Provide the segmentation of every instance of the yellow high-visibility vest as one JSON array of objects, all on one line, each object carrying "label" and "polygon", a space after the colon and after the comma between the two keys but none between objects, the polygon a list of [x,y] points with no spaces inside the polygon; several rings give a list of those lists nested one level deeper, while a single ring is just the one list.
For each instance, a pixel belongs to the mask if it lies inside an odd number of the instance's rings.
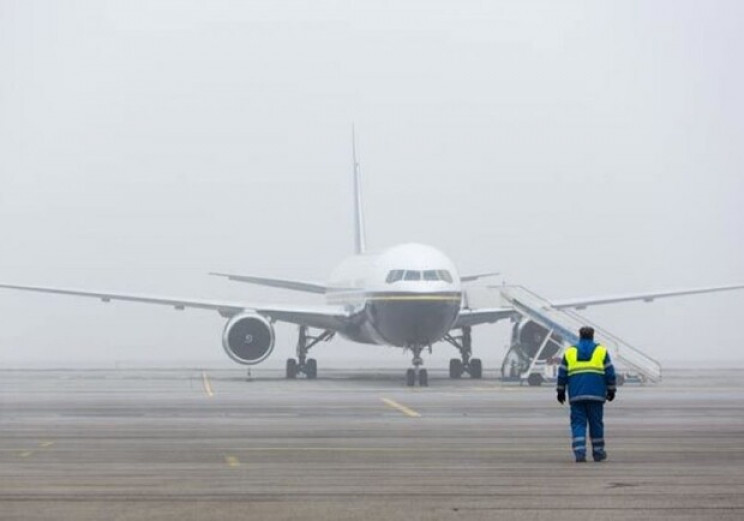
[{"label": "yellow high-visibility vest", "polygon": [[607,352],[606,348],[597,344],[589,361],[578,361],[578,349],[575,345],[566,349],[565,354],[568,376],[584,373],[591,373],[603,375],[605,374],[604,362]]}]

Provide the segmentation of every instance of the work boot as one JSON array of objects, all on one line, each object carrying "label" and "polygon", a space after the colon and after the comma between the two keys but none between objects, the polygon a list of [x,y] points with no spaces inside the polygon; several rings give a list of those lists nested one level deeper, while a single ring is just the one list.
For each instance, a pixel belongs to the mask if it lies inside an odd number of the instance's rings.
[{"label": "work boot", "polygon": [[586,456],[587,455],[583,452],[576,452],[575,455],[575,459],[576,463],[582,463],[587,461]]},{"label": "work boot", "polygon": [[593,459],[595,462],[599,462],[603,461],[607,459],[607,454],[603,449],[602,451],[596,452],[593,453]]}]

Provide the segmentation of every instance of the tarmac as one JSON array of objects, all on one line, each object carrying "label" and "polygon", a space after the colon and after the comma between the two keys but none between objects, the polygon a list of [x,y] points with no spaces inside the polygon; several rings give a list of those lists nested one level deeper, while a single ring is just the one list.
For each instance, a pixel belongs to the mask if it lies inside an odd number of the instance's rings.
[{"label": "tarmac", "polygon": [[593,520],[744,520],[744,386],[739,369],[667,371],[662,385],[624,385],[606,411],[607,462],[575,464],[569,447],[568,408],[556,403],[552,387],[534,388],[499,382],[488,372],[483,380],[449,380],[444,372],[431,371],[429,388],[405,388],[402,370],[321,371],[317,380],[286,381],[278,371],[254,369],[248,381],[243,370],[166,369],[162,370],[0,370],[0,520],[200,520],[223,519],[289,520]]}]

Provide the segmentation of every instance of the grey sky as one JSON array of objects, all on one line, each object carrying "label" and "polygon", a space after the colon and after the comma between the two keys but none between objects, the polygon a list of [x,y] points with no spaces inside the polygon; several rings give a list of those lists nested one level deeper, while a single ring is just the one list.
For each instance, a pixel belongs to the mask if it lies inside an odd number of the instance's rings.
[{"label": "grey sky", "polygon": [[[550,298],[608,294],[744,281],[744,156],[743,3],[734,1],[545,2],[137,1],[0,1],[0,277],[1,281],[254,301],[313,300],[308,296],[229,283],[205,275],[219,270],[323,280],[352,247],[350,125],[356,121],[363,165],[368,245],[374,249],[413,239],[442,248],[466,272],[499,269],[508,283],[521,283]],[[224,321],[217,314],[48,296],[1,292],[0,364],[19,364],[47,359],[96,362],[195,360],[231,366],[219,343]],[[594,309],[586,314],[657,358],[744,358],[739,339],[744,294],[727,294]],[[355,346],[338,340],[313,352],[323,368],[358,357],[407,367],[409,357],[385,348]],[[502,358],[509,329],[502,325],[475,331],[476,351],[492,369]],[[294,327],[281,326],[271,364],[281,364],[295,347]],[[447,359],[456,351],[440,344],[434,358]],[[491,304],[480,290],[477,303]]]}]

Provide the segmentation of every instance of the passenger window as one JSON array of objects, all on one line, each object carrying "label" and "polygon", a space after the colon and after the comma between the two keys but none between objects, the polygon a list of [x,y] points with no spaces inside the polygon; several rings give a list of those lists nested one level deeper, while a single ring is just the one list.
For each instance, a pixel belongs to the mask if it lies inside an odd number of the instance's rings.
[{"label": "passenger window", "polygon": [[405,272],[404,280],[409,281],[414,281],[421,280],[421,273],[422,272],[418,271],[409,270]]},{"label": "passenger window", "polygon": [[423,272],[423,279],[426,281],[435,281],[439,280],[439,276],[438,275],[437,270],[428,270]]},{"label": "passenger window", "polygon": [[452,277],[449,271],[445,270],[440,270],[438,271],[440,279],[445,281],[448,283],[452,283],[453,281]]},{"label": "passenger window", "polygon": [[393,283],[403,279],[404,270],[393,270],[388,273],[386,280],[387,283]]}]

